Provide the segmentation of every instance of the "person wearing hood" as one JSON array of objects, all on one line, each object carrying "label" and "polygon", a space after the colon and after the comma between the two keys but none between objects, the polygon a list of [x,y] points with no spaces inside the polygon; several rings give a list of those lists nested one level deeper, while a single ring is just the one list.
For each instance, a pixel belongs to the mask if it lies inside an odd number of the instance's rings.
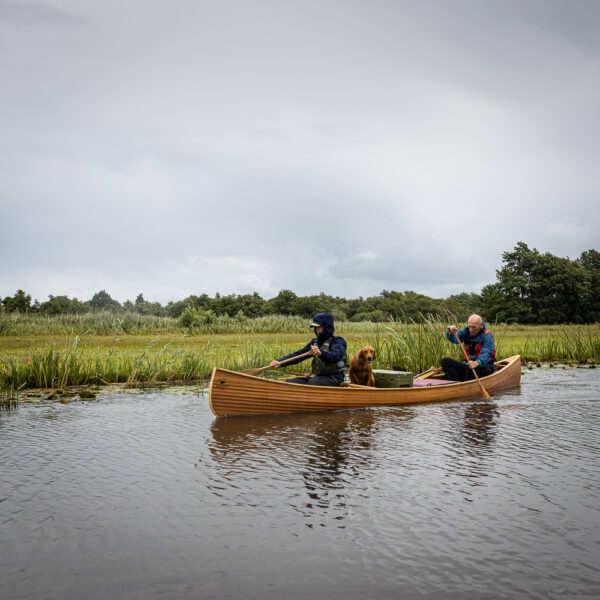
[{"label": "person wearing hood", "polygon": [[496,356],[495,341],[492,333],[486,330],[486,324],[478,314],[472,314],[468,320],[467,327],[458,331],[455,325],[449,325],[445,336],[451,343],[458,344],[458,339],[462,342],[469,357],[469,361],[460,362],[448,357],[441,358],[440,365],[444,371],[446,379],[454,381],[463,381],[474,379],[473,368],[479,378],[494,373]]},{"label": "person wearing hood", "polygon": [[[339,386],[344,380],[344,372],[348,367],[346,356],[347,343],[342,337],[334,335],[334,317],[329,313],[323,312],[315,315],[310,326],[314,328],[315,336],[306,346],[295,352],[272,361],[268,367],[278,368],[281,362],[289,358],[310,352],[312,356],[311,374],[307,376],[296,377],[286,380],[287,382],[311,385],[328,386]],[[295,361],[291,361],[285,366],[296,364],[310,357],[304,357]]]}]

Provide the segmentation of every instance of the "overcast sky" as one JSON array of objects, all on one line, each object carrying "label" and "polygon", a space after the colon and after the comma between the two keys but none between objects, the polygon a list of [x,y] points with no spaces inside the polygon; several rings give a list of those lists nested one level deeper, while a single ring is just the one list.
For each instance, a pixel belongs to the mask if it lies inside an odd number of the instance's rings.
[{"label": "overcast sky", "polygon": [[412,290],[439,298],[495,282],[502,254],[522,241],[539,250],[576,259],[584,249],[600,249],[600,2],[593,0],[413,0],[169,0],[0,0],[0,204],[0,296],[12,295],[20,287],[41,301],[60,293],[86,300],[102,288],[118,299],[179,300],[191,294],[257,292],[267,299],[288,288],[303,296],[321,292],[348,297],[376,295],[383,290]]}]

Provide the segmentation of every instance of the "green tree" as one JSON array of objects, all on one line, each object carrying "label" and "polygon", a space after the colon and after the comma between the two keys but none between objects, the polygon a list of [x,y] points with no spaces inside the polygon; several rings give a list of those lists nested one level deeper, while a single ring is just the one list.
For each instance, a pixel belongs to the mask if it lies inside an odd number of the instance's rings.
[{"label": "green tree", "polygon": [[119,302],[111,297],[105,290],[102,290],[93,295],[92,299],[89,301],[89,305],[95,310],[118,310],[122,308]]},{"label": "green tree", "polygon": [[80,313],[86,312],[86,306],[76,298],[70,299],[66,295],[57,296],[49,295],[49,300],[40,304],[40,312],[47,315],[67,314]]},{"label": "green tree", "polygon": [[132,310],[137,313],[144,315],[165,316],[167,313],[166,309],[158,302],[150,302],[145,300],[143,295],[141,292],[136,298],[134,305],[129,301],[124,302],[123,308]]},{"label": "green tree", "polygon": [[1,301],[5,308],[6,312],[20,312],[25,313],[30,311],[32,307],[31,304],[31,296],[19,288],[13,297],[7,296]]},{"label": "green tree", "polygon": [[590,290],[590,274],[581,263],[547,253],[541,254],[536,248],[530,249],[524,242],[518,242],[513,251],[503,252],[503,267],[497,271],[497,282],[482,289],[482,310],[490,321],[494,320],[527,324],[580,323],[587,321],[585,304],[586,300],[586,290]]},{"label": "green tree", "polygon": [[452,295],[447,298],[445,304],[445,308],[456,316],[466,320],[471,314],[479,314],[482,310],[482,298],[481,294],[464,292],[462,293]]},{"label": "green tree", "polygon": [[598,322],[600,319],[600,252],[591,249],[583,252],[577,261],[586,271],[588,274],[587,288],[584,295],[584,313],[586,322]]},{"label": "green tree", "polygon": [[298,298],[296,294],[290,290],[281,290],[276,297],[272,298],[268,301],[269,314],[274,314],[291,315],[295,314],[295,304]]}]

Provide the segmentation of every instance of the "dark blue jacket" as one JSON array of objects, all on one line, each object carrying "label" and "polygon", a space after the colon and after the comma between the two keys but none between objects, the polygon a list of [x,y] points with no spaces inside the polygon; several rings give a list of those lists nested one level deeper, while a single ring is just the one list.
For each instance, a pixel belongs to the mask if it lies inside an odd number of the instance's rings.
[{"label": "dark blue jacket", "polygon": [[[481,348],[478,356],[476,360],[483,366],[485,365],[494,369],[495,365],[494,358],[495,342],[491,332],[487,331],[485,321],[483,321],[482,329],[480,331],[476,336],[471,337],[468,327],[462,329],[457,331],[457,335],[461,342],[467,344],[471,340],[477,344],[481,344]],[[453,334],[451,337],[447,331],[446,334],[446,338],[451,342],[458,345],[458,342]]]},{"label": "dark blue jacket", "polygon": [[[312,321],[323,326],[323,333],[317,337],[312,339],[306,346],[297,351],[277,359],[280,361],[308,352],[311,346],[315,344],[320,347],[328,339],[332,337],[329,347],[329,351],[321,351],[321,358],[324,362],[331,363],[335,363],[346,359],[347,344],[344,338],[334,335],[334,317],[329,313],[317,313]],[[311,357],[310,356],[294,361],[290,361],[286,366],[297,364]],[[343,373],[339,373],[332,376],[343,382],[344,377]]]}]

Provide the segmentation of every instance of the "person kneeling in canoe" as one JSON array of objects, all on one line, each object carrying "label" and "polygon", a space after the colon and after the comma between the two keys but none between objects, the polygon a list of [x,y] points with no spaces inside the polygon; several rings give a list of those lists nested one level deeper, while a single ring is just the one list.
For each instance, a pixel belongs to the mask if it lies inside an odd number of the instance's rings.
[{"label": "person kneeling in canoe", "polygon": [[446,379],[454,381],[463,381],[474,379],[473,368],[479,378],[494,373],[496,353],[494,336],[486,328],[485,323],[479,315],[474,314],[469,317],[467,327],[459,331],[455,325],[449,325],[445,337],[451,342],[458,345],[458,339],[463,343],[465,350],[469,357],[468,361],[460,362],[448,357],[441,358],[440,364],[445,374]]},{"label": "person kneeling in canoe", "polygon": [[[314,328],[315,337],[302,349],[272,361],[268,367],[279,367],[281,362],[292,357],[305,354],[309,352],[312,357],[311,375],[291,378],[285,381],[292,383],[323,386],[339,386],[344,380],[344,372],[348,367],[346,356],[347,343],[342,337],[334,335],[334,317],[329,313],[324,312],[316,314],[310,326]],[[290,365],[296,364],[311,357],[307,356],[285,364]]]}]

